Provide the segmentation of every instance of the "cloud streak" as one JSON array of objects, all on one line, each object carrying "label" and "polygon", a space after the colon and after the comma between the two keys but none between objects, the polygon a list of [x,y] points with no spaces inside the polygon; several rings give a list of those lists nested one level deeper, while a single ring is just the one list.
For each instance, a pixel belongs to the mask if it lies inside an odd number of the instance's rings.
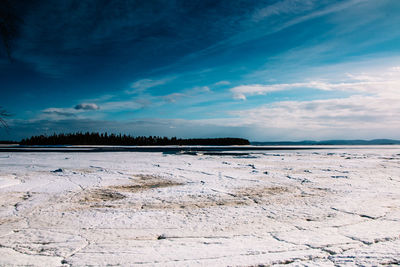
[{"label": "cloud streak", "polygon": [[365,139],[386,138],[399,139],[400,125],[400,107],[398,104],[400,100],[400,95],[396,98],[382,96],[378,97],[374,96],[367,96],[356,95],[346,98],[339,98],[319,100],[303,101],[283,101],[262,105],[257,107],[231,111],[227,113],[231,116],[224,118],[208,119],[199,121],[211,124],[230,127],[239,127],[247,129],[247,137],[253,140],[316,140],[339,139]]},{"label": "cloud streak", "polygon": [[368,74],[364,73],[358,74],[347,74],[347,82],[313,81],[297,83],[262,85],[261,84],[243,85],[237,86],[230,89],[234,99],[242,100],[246,100],[248,96],[263,95],[273,92],[291,90],[302,88],[310,88],[325,91],[344,91],[356,93],[366,93],[380,95],[389,95],[397,96],[400,88],[400,70],[396,66],[379,74]]},{"label": "cloud streak", "polygon": [[166,84],[174,79],[174,77],[170,77],[172,78],[165,78],[156,80],[154,79],[142,79],[135,82],[131,85],[132,90],[127,90],[126,93],[131,94],[139,94],[144,92],[148,89],[154,87],[155,87]]},{"label": "cloud streak", "polygon": [[285,14],[296,14],[311,10],[313,8],[316,1],[312,0],[283,0],[267,6],[256,11],[253,16],[253,20],[258,22],[258,21],[266,19],[272,16],[277,16]]},{"label": "cloud streak", "polygon": [[301,131],[304,129],[312,129],[316,130],[323,129],[339,129],[346,128],[356,130],[391,128],[400,130],[400,117],[396,115],[400,114],[400,106],[396,104],[400,101],[400,97],[396,99],[380,97],[380,98],[365,96],[353,96],[348,98],[340,99],[317,100],[311,101],[284,101],[263,106],[256,108],[243,110],[231,113],[241,118],[242,122],[254,124],[264,127],[268,127],[285,129],[289,128],[294,130]]}]

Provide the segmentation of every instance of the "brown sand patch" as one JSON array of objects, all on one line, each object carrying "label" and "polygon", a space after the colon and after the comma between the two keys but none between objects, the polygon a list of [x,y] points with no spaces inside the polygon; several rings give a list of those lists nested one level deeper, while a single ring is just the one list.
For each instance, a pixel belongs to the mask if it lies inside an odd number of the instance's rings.
[{"label": "brown sand patch", "polygon": [[[137,175],[134,177],[138,179],[132,180],[131,184],[118,185],[112,186],[108,186],[103,188],[99,188],[88,190],[81,193],[85,194],[79,198],[79,202],[82,204],[86,202],[99,203],[121,200],[127,197],[123,192],[133,193],[148,190],[155,188],[161,188],[180,185],[184,184],[173,181],[164,179],[157,176],[147,175]],[[109,204],[92,204],[91,207],[95,206],[104,207],[116,207],[119,205]]]},{"label": "brown sand patch", "polygon": [[244,199],[235,198],[229,199],[225,199],[221,198],[217,200],[207,200],[207,198],[203,196],[195,200],[188,200],[187,198],[178,200],[155,201],[131,202],[123,203],[119,202],[115,203],[96,203],[89,206],[96,208],[109,208],[127,210],[139,210],[143,211],[152,210],[189,210],[202,209],[216,207],[233,207],[238,206],[249,205],[253,203],[253,201]]},{"label": "brown sand patch", "polygon": [[[222,206],[238,206],[260,204],[278,204],[293,203],[302,199],[308,199],[313,196],[320,196],[324,194],[323,190],[314,190],[310,188],[305,188],[278,186],[273,186],[241,188],[232,193],[202,194],[190,194],[178,197],[168,197],[164,199],[147,197],[133,201],[128,200],[129,193],[138,193],[156,188],[163,188],[173,186],[183,185],[184,183],[177,182],[153,175],[135,175],[136,179],[132,179],[130,184],[115,185],[83,192],[85,195],[80,200],[81,208],[108,208],[128,210],[181,210],[201,209]],[[116,201],[127,198],[127,201]],[[88,207],[85,203],[89,204]]]},{"label": "brown sand patch", "polygon": [[245,188],[241,189],[236,192],[237,195],[243,197],[266,197],[276,195],[280,195],[289,193],[293,193],[293,189],[290,189],[286,187],[276,186],[274,187],[257,187]]},{"label": "brown sand patch", "polygon": [[326,195],[330,191],[324,188],[298,187],[291,187],[275,186],[273,187],[259,187],[243,188],[237,191],[236,194],[243,197],[252,197],[267,198],[288,197],[289,194],[291,197],[321,197]]},{"label": "brown sand patch", "polygon": [[5,218],[0,218],[0,226],[11,225],[9,224],[17,223],[24,220],[24,218],[20,217],[7,217]]},{"label": "brown sand patch", "polygon": [[228,206],[232,207],[237,206],[250,205],[254,202],[250,199],[246,198],[222,195],[192,195],[180,196],[179,198],[157,199],[153,199],[146,198],[141,200],[135,199],[135,201],[117,201],[113,202],[113,200],[121,200],[120,196],[126,197],[125,196],[114,191],[108,190],[93,190],[90,194],[86,195],[85,199],[80,202],[79,209],[86,208],[106,208],[128,210],[139,210],[143,211],[150,210],[189,210],[209,208],[221,206],[227,207]]},{"label": "brown sand patch", "polygon": [[257,204],[268,205],[291,205],[295,204],[300,205],[300,203],[314,203],[314,201],[321,201],[321,198],[325,198],[328,197],[329,192],[321,188],[298,187],[275,186],[271,187],[260,187],[242,188],[236,191],[236,196],[244,198],[248,198]]},{"label": "brown sand patch", "polygon": [[109,188],[117,191],[130,192],[136,192],[148,190],[155,188],[161,188],[174,186],[183,185],[184,183],[177,182],[165,179],[157,176],[149,175],[136,175],[140,179],[135,179],[132,184],[113,186],[107,187]]},{"label": "brown sand patch", "polygon": [[242,198],[246,198],[252,200],[256,204],[276,204],[284,202],[287,202],[288,199],[292,199],[292,195],[296,194],[295,188],[291,188],[278,186],[272,187],[257,187],[243,188],[236,191],[235,195]]},{"label": "brown sand patch", "polygon": [[24,201],[28,200],[32,195],[32,193],[28,192],[2,192],[4,193],[0,194],[0,207],[2,208],[6,208],[12,206],[16,208]]},{"label": "brown sand patch", "polygon": [[237,206],[250,205],[253,201],[235,197],[230,197],[215,195],[212,196],[208,195],[190,195],[183,198],[178,199],[168,200],[157,202],[149,202],[141,204],[140,209],[145,210],[161,210],[165,209],[182,210],[188,210],[209,208],[221,206],[230,206],[232,207]]},{"label": "brown sand patch", "polygon": [[95,189],[90,191],[86,194],[82,200],[84,202],[96,202],[113,201],[123,199],[127,197],[122,194],[108,189]]},{"label": "brown sand patch", "polygon": [[11,205],[15,205],[14,204],[23,200],[25,194],[23,193],[25,192],[2,192],[2,194],[0,194],[0,206],[3,207]]}]

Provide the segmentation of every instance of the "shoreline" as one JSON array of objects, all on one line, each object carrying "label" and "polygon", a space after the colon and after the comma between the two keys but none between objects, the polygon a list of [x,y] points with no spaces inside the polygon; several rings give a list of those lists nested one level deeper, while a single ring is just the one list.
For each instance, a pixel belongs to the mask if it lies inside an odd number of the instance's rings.
[{"label": "shoreline", "polygon": [[74,153],[80,153],[111,152],[160,152],[168,154],[194,154],[198,153],[211,155],[230,154],[229,152],[246,152],[250,153],[254,152],[271,151],[285,151],[308,150],[320,150],[355,149],[396,149],[400,148],[400,145],[319,145],[301,146],[297,145],[291,146],[107,146],[95,145],[91,146],[87,145],[77,146],[73,145],[51,146],[22,146],[0,145],[0,152],[51,152]]}]

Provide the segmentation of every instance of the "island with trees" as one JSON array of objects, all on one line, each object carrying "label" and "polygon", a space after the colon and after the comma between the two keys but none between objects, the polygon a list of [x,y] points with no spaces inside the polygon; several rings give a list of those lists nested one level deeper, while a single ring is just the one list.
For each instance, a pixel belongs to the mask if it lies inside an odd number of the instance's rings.
[{"label": "island with trees", "polygon": [[84,133],[78,132],[78,133],[60,134],[32,136],[32,137],[21,140],[20,145],[92,145],[137,146],[156,146],[179,145],[183,146],[194,145],[207,145],[218,146],[241,145],[250,145],[250,143],[247,139],[239,138],[201,138],[183,139],[175,137],[170,138],[157,136],[134,136],[123,134],[93,133],[88,132]]}]

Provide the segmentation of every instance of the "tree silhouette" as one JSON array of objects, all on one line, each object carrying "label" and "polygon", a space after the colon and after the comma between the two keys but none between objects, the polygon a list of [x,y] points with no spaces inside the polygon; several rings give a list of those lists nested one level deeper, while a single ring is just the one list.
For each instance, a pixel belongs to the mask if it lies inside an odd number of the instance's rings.
[{"label": "tree silhouette", "polygon": [[0,0],[0,37],[8,57],[11,61],[11,43],[13,39],[17,36],[19,26],[23,21],[18,17],[15,5],[15,2],[8,0]]},{"label": "tree silhouette", "polygon": [[10,114],[5,110],[1,108],[3,107],[0,107],[0,123],[4,128],[8,129],[8,125],[6,121],[5,122],[5,118],[10,116]]},{"label": "tree silhouette", "polygon": [[137,146],[154,146],[177,145],[218,145],[222,146],[231,145],[248,145],[250,144],[248,140],[240,138],[212,138],[182,139],[174,137],[170,138],[157,136],[140,136],[134,137],[129,135],[115,134],[88,132],[85,133],[79,132],[77,133],[59,134],[55,134],[48,136],[43,135],[37,136],[33,136],[29,138],[21,140],[20,144],[23,145],[114,145]]}]

